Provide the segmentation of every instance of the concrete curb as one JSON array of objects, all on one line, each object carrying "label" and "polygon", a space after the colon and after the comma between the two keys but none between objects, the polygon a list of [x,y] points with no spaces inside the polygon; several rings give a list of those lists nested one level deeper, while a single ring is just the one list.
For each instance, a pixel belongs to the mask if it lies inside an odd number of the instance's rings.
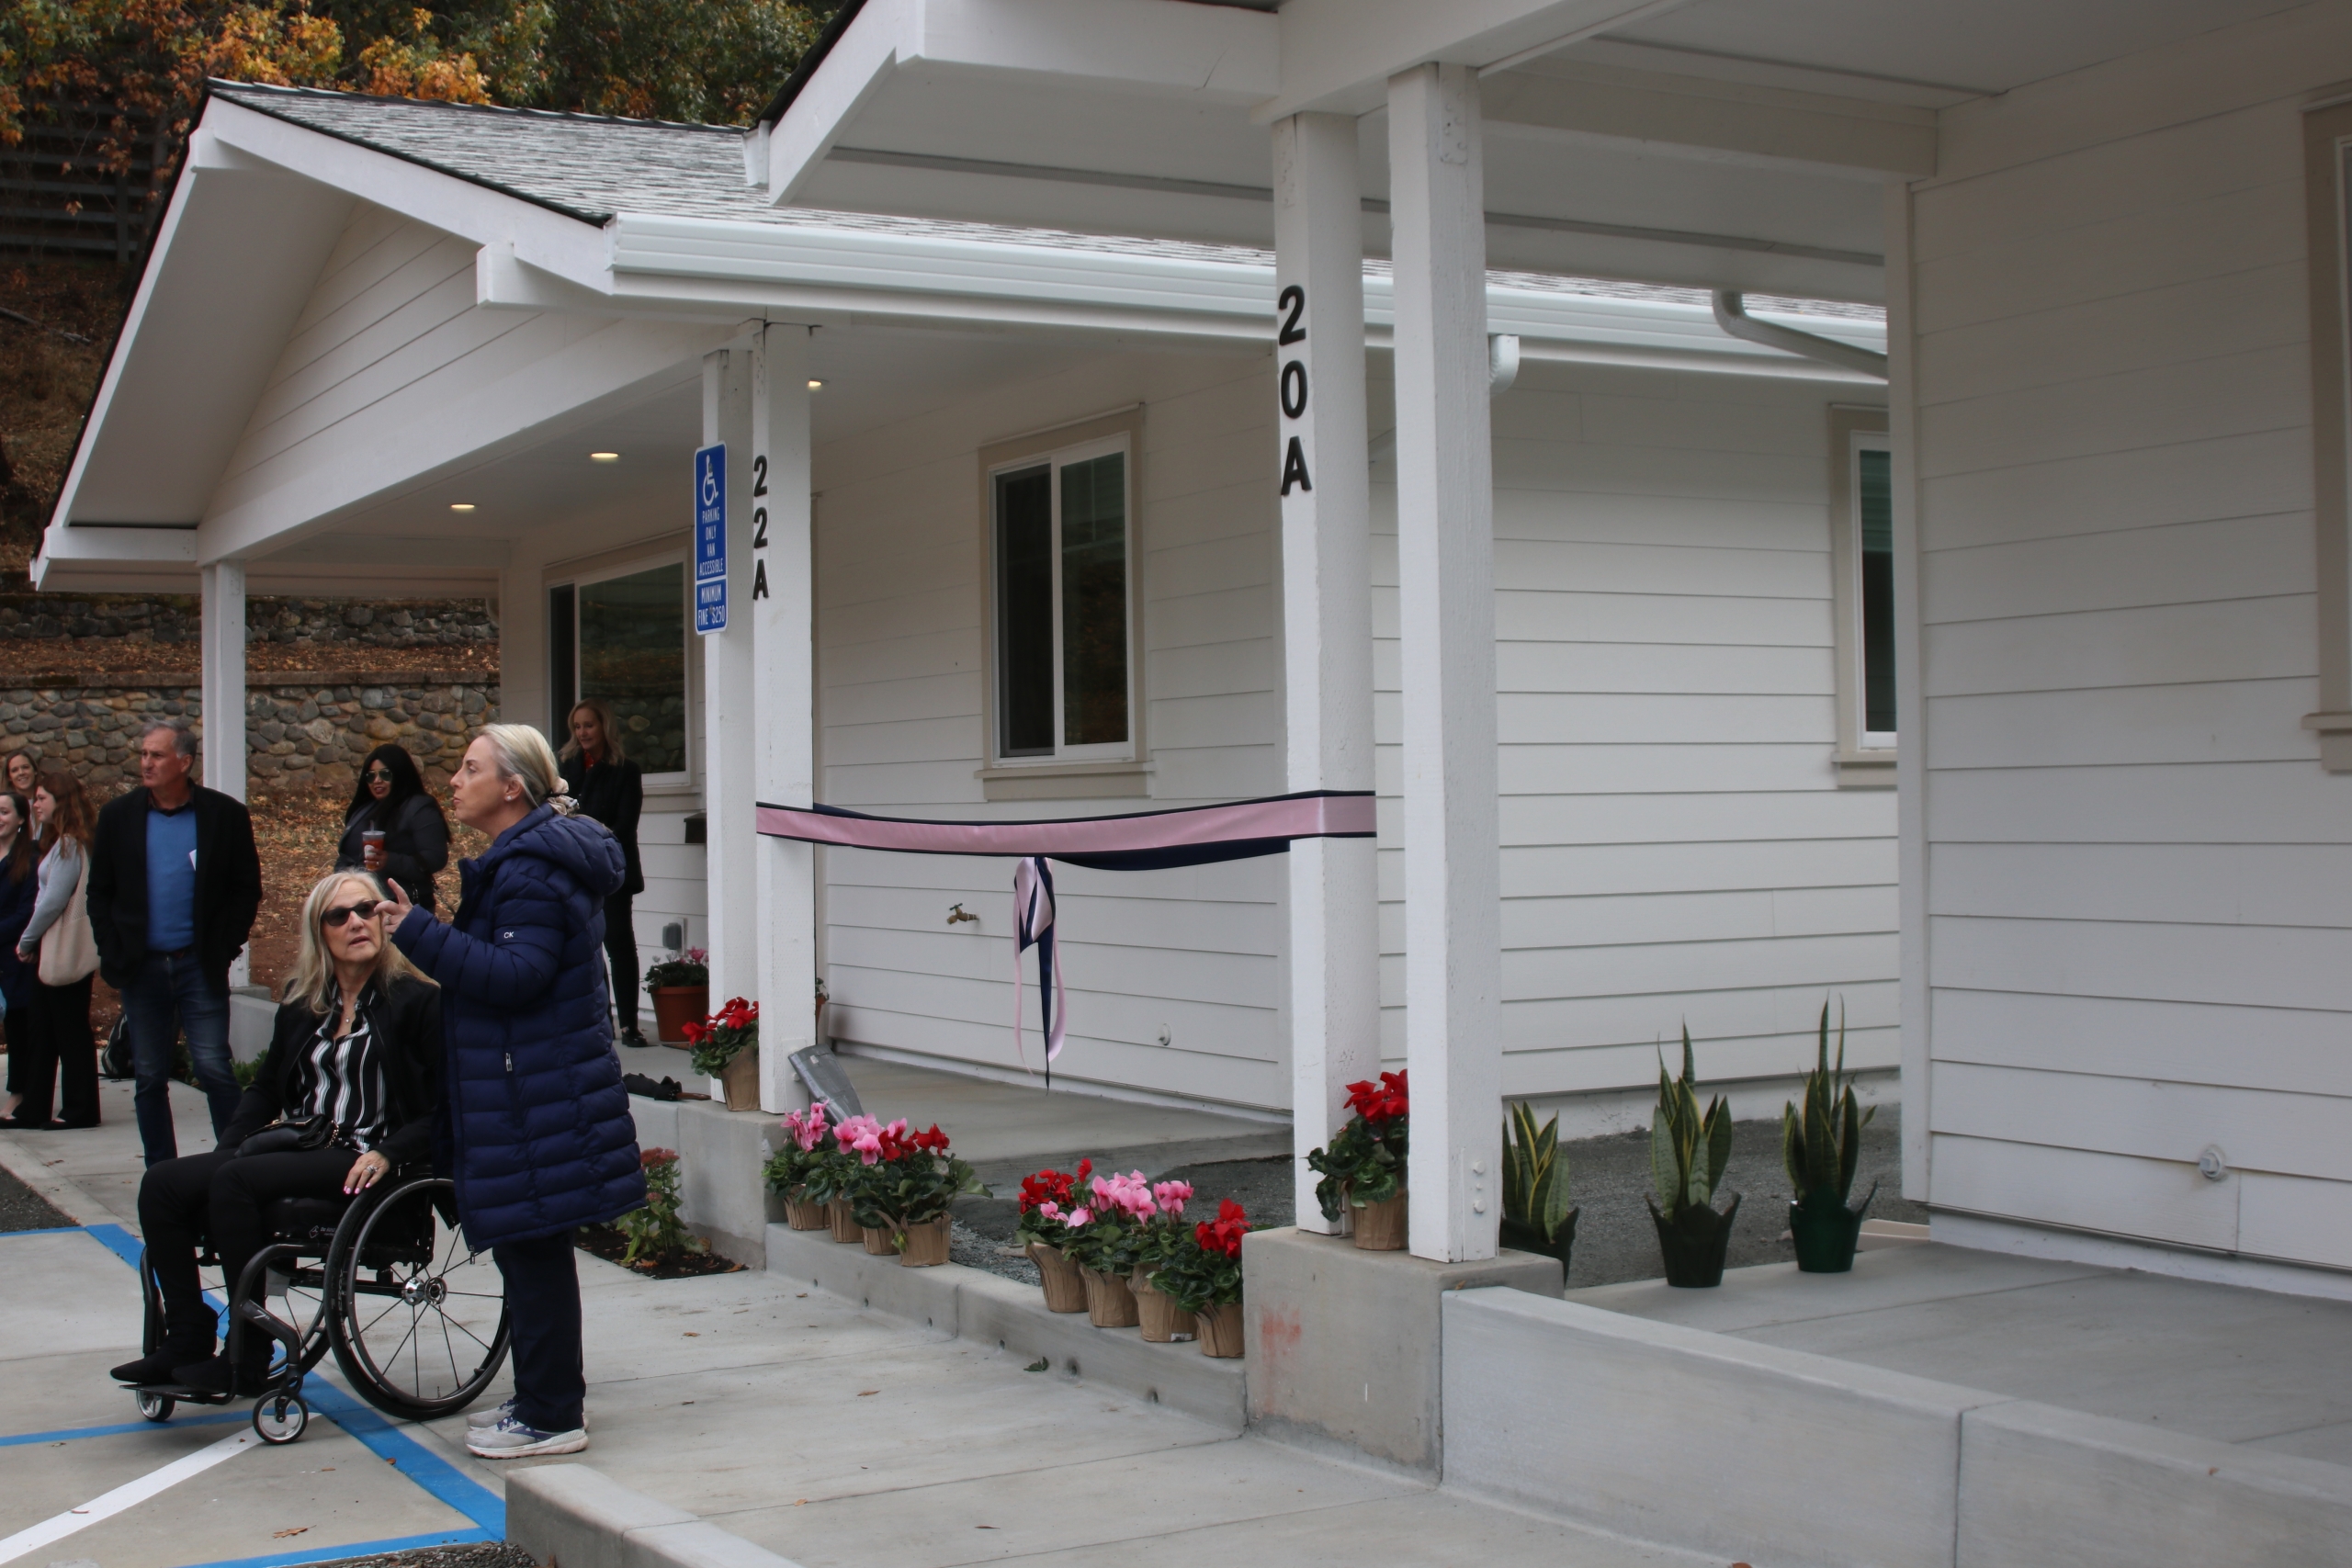
[{"label": "concrete curb", "polygon": [[957,1264],[907,1269],[895,1258],[868,1255],[860,1247],[832,1242],[824,1231],[797,1232],[780,1224],[769,1227],[765,1250],[770,1271],[875,1310],[922,1325],[944,1336],[989,1343],[1026,1361],[1045,1358],[1053,1372],[1121,1389],[1238,1434],[1247,1422],[1243,1360],[1204,1357],[1194,1343],[1154,1344],[1143,1340],[1138,1330],[1096,1328],[1083,1314],[1049,1313],[1037,1289]]},{"label": "concrete curb", "polygon": [[527,1552],[543,1568],[799,1568],[797,1564],[687,1512],[619,1486],[598,1471],[586,1465],[558,1463],[510,1472],[506,1480],[507,1541]]},{"label": "concrete curb", "polygon": [[12,1134],[0,1134],[0,1166],[78,1226],[117,1221],[112,1212],[73,1180],[47,1170],[38,1154],[17,1143]]}]

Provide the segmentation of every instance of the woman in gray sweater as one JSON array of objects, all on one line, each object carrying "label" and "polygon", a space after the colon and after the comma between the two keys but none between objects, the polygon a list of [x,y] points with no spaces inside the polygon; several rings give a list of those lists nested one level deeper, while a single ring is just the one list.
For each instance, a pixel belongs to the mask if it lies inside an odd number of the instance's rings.
[{"label": "woman in gray sweater", "polygon": [[[20,1131],[97,1126],[99,1103],[95,1046],[89,1022],[93,975],[87,973],[63,985],[34,984],[21,1043],[12,1027],[11,1054],[25,1053],[14,1077],[21,1099],[13,1116],[0,1123]],[[62,771],[42,773],[32,797],[34,819],[51,847],[40,864],[34,910],[17,943],[21,962],[37,963],[43,937],[61,920],[86,920],[86,912],[75,908],[95,819],[79,780]],[[62,1122],[51,1122],[49,1114],[62,1068]]]}]

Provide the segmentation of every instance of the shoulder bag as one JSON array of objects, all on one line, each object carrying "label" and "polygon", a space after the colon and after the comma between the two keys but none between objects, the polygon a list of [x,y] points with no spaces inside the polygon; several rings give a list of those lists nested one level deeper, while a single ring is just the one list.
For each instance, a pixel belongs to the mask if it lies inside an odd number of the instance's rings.
[{"label": "shoulder bag", "polygon": [[75,984],[96,971],[99,959],[87,912],[87,888],[92,855],[85,850],[76,856],[79,863],[76,885],[64,911],[41,937],[37,976],[41,985],[55,987]]},{"label": "shoulder bag", "polygon": [[310,1151],[325,1147],[333,1139],[335,1129],[331,1118],[321,1111],[280,1120],[248,1135],[235,1149],[235,1157],[272,1153]]}]

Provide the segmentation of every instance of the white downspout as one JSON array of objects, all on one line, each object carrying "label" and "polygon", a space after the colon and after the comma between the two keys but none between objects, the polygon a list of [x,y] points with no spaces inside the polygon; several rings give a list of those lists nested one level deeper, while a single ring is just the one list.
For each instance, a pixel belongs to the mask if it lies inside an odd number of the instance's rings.
[{"label": "white downspout", "polygon": [[1883,381],[1888,378],[1888,355],[1815,333],[1756,320],[1746,313],[1742,292],[1718,288],[1712,295],[1713,319],[1721,331],[1732,337],[1865,374]]}]

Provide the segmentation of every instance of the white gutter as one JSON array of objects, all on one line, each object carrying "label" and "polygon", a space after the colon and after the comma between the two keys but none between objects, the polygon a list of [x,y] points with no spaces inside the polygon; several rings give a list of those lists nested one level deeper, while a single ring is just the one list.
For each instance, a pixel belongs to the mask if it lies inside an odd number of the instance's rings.
[{"label": "white gutter", "polygon": [[1744,296],[1736,290],[1715,289],[1712,296],[1713,319],[1719,329],[1732,337],[1853,370],[1884,382],[1889,376],[1887,354],[1821,335],[1755,319],[1746,314]]}]

